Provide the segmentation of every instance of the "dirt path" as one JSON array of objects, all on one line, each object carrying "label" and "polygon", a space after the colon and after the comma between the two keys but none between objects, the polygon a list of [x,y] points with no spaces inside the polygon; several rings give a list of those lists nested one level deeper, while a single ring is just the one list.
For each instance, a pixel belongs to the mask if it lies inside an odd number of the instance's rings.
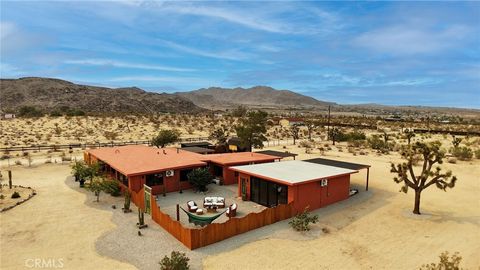
[{"label": "dirt path", "polygon": [[58,268],[71,269],[135,269],[134,267],[97,254],[95,250],[95,241],[104,232],[112,229],[114,225],[111,221],[111,213],[89,207],[84,204],[86,196],[73,190],[65,184],[66,177],[71,169],[65,165],[55,165],[51,164],[35,168],[14,167],[13,172],[14,184],[34,187],[39,194],[25,203],[9,211],[0,214],[1,232],[1,252],[0,269],[31,269],[37,259],[43,260],[44,265],[49,264]]}]

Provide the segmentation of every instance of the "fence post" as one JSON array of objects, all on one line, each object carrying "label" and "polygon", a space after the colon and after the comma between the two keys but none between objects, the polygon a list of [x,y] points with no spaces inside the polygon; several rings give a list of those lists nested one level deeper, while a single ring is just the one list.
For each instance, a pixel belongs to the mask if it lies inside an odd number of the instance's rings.
[{"label": "fence post", "polygon": [[176,204],[176,217],[177,221],[180,221],[179,208],[179,204]]},{"label": "fence post", "polygon": [[9,185],[9,189],[12,189],[12,174],[11,170],[8,170],[8,174],[9,182],[8,181]]}]

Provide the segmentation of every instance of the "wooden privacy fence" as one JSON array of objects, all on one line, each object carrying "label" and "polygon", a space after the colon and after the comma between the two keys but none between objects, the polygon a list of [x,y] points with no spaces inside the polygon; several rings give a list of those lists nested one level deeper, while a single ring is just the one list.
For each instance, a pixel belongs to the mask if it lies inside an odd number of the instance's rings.
[{"label": "wooden privacy fence", "polygon": [[132,191],[134,190],[130,191],[131,198],[131,201],[138,207],[142,209],[145,209],[144,193],[144,189],[143,188],[138,191],[139,192]]},{"label": "wooden privacy fence", "polygon": [[234,236],[240,234],[287,219],[293,216],[296,212],[291,204],[279,205],[273,208],[268,208],[258,213],[250,213],[243,217],[235,218],[230,218],[227,222],[221,223],[212,223],[201,229],[183,227],[180,222],[172,219],[169,215],[162,212],[156,203],[155,197],[152,195],[151,201],[152,203],[151,215],[152,219],[187,247],[192,250],[212,244]]}]

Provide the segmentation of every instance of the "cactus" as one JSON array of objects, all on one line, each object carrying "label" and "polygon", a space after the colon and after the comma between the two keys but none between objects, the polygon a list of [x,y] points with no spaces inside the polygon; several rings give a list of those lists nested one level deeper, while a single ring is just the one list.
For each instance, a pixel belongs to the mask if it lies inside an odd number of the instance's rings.
[{"label": "cactus", "polygon": [[126,213],[131,212],[130,206],[131,200],[131,196],[130,192],[126,191],[125,192],[125,198],[123,212]]},{"label": "cactus", "polygon": [[144,213],[143,211],[139,206],[138,211],[138,216],[139,222],[137,224],[138,228],[141,229],[146,227],[149,226],[145,224],[144,221]]}]

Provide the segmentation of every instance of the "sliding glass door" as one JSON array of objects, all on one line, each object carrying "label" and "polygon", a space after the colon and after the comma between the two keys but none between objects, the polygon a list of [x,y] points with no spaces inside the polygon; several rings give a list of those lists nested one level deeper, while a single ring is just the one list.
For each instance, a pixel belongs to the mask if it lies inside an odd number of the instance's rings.
[{"label": "sliding glass door", "polygon": [[285,185],[277,184],[277,183],[254,177],[251,178],[250,193],[250,200],[259,204],[269,207],[274,207],[280,204],[286,204],[288,200],[288,187]]}]

